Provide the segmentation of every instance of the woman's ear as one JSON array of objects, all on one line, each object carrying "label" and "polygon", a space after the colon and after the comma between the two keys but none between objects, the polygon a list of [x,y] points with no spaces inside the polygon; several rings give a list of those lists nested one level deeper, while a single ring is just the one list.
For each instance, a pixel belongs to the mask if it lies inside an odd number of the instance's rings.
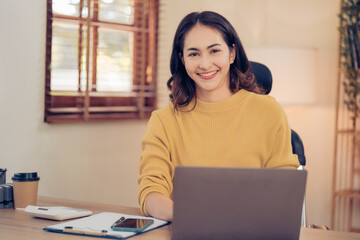
[{"label": "woman's ear", "polygon": [[234,62],[236,55],[236,48],[235,44],[233,44],[231,49],[230,50],[230,63],[232,64]]},{"label": "woman's ear", "polygon": [[181,53],[179,53],[179,57],[181,60],[183,64],[184,65],[185,65],[183,57]]}]

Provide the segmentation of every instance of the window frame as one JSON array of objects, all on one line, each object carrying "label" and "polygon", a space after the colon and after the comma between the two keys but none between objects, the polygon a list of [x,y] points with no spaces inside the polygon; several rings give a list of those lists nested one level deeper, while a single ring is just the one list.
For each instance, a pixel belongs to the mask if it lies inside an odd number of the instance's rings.
[{"label": "window frame", "polygon": [[[100,121],[130,119],[146,119],[156,107],[156,84],[157,40],[158,16],[159,0],[132,0],[134,4],[134,24],[123,24],[100,20],[97,17],[99,0],[81,0],[79,6],[80,12],[78,17],[57,14],[52,12],[52,0],[47,0],[46,56],[45,63],[45,94],[44,121],[48,123],[79,122]],[[126,31],[133,32],[134,36],[133,55],[133,90],[130,92],[115,92],[97,91],[95,87],[96,83],[96,61],[98,42],[98,27],[105,27],[109,29],[116,29],[120,31]],[[91,37],[86,39],[86,90],[81,90],[80,82],[82,43],[82,34],[78,35],[78,75],[79,79],[77,91],[69,91],[51,90],[52,26],[54,22],[63,22],[61,21],[78,24],[80,34],[84,25],[87,27],[87,36]],[[87,1],[88,13],[86,18],[82,17],[82,5]]]}]

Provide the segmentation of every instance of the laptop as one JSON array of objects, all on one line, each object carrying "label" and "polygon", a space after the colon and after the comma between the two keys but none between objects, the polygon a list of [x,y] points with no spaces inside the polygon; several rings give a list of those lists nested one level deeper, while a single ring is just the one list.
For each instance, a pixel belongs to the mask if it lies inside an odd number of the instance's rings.
[{"label": "laptop", "polygon": [[302,209],[304,198],[307,174],[306,170],[251,168],[226,168],[204,167],[179,167],[175,169],[173,198],[174,202],[173,222],[171,226],[171,235],[173,240],[190,239],[221,239],[270,240],[275,239],[298,240],[300,232]]}]

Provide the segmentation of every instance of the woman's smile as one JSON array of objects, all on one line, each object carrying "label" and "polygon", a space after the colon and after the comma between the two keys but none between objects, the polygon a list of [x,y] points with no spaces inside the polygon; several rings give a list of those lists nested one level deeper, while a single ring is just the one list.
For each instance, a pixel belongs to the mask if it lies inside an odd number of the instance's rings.
[{"label": "woman's smile", "polygon": [[215,71],[202,72],[197,74],[201,77],[201,78],[207,80],[207,79],[211,79],[217,75],[218,71],[219,70],[213,70]]}]

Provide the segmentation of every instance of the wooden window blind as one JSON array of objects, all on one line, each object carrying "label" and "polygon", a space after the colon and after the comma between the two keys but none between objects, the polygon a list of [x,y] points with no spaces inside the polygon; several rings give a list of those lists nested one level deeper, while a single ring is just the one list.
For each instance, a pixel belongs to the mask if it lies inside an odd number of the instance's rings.
[{"label": "wooden window blind", "polygon": [[158,0],[47,0],[46,60],[45,80],[45,122],[53,123],[58,122],[102,121],[107,120],[134,119],[146,119],[156,107],[156,68],[158,4]]}]

